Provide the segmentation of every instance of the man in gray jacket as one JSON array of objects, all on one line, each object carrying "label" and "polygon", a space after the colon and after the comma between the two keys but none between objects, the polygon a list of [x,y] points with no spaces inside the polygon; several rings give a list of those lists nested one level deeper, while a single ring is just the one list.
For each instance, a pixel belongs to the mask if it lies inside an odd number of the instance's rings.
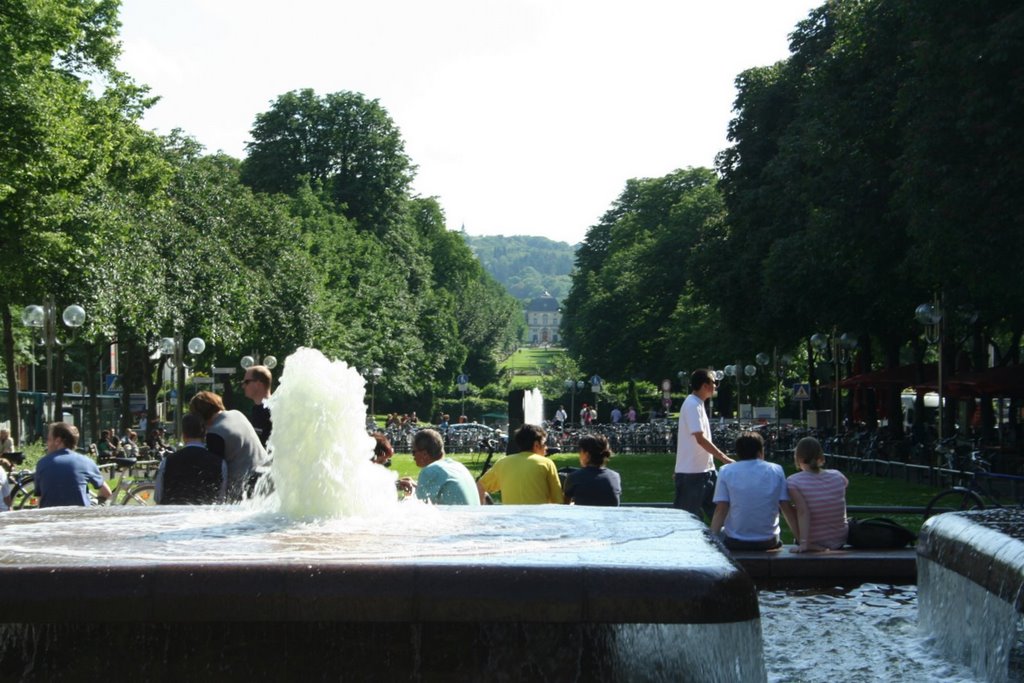
[{"label": "man in gray jacket", "polygon": [[268,463],[267,454],[253,426],[244,414],[236,410],[225,410],[221,397],[213,392],[203,391],[195,395],[190,402],[190,410],[200,416],[206,427],[206,444],[208,450],[224,459],[227,464],[228,474],[226,498],[228,502],[237,502],[251,492],[250,481],[254,481],[256,468]]}]

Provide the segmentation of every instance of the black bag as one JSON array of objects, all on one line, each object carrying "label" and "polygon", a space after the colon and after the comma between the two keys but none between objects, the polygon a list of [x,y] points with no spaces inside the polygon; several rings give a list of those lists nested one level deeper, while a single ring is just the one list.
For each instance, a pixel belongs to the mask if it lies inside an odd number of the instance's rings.
[{"label": "black bag", "polygon": [[848,536],[847,543],[855,549],[896,549],[903,548],[916,541],[916,536],[913,532],[894,521],[887,518],[878,518],[862,519],[848,518]]}]

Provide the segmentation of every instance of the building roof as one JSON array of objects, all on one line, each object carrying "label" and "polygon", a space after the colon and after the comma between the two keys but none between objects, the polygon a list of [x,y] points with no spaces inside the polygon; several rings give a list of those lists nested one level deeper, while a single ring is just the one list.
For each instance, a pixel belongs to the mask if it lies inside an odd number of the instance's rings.
[{"label": "building roof", "polygon": [[542,295],[531,300],[526,309],[529,312],[550,312],[557,311],[559,307],[557,300],[546,291]]}]

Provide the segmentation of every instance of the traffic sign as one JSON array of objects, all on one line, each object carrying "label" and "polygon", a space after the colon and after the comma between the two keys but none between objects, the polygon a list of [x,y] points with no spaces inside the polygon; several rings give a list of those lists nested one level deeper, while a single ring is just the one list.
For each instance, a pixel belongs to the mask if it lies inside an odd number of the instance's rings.
[{"label": "traffic sign", "polygon": [[797,383],[792,385],[793,400],[798,401],[806,401],[810,400],[810,383]]}]

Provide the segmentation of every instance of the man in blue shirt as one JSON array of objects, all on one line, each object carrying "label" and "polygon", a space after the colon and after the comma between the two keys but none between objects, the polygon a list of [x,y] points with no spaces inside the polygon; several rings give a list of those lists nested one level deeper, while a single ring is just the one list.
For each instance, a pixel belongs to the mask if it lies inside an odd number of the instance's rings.
[{"label": "man in blue shirt", "polygon": [[417,498],[424,501],[442,505],[479,505],[480,501],[475,481],[466,467],[459,462],[445,457],[442,436],[434,429],[423,429],[414,434],[412,442],[412,453],[417,466],[422,469],[417,482],[409,478],[403,478],[398,483],[400,488],[409,493],[416,492]]},{"label": "man in blue shirt", "polygon": [[50,424],[47,437],[47,454],[37,463],[34,477],[35,489],[40,501],[39,508],[66,506],[90,506],[87,483],[98,489],[98,499],[102,503],[109,499],[112,492],[95,462],[86,456],[74,450],[78,443],[79,433],[75,425],[59,422]]}]

